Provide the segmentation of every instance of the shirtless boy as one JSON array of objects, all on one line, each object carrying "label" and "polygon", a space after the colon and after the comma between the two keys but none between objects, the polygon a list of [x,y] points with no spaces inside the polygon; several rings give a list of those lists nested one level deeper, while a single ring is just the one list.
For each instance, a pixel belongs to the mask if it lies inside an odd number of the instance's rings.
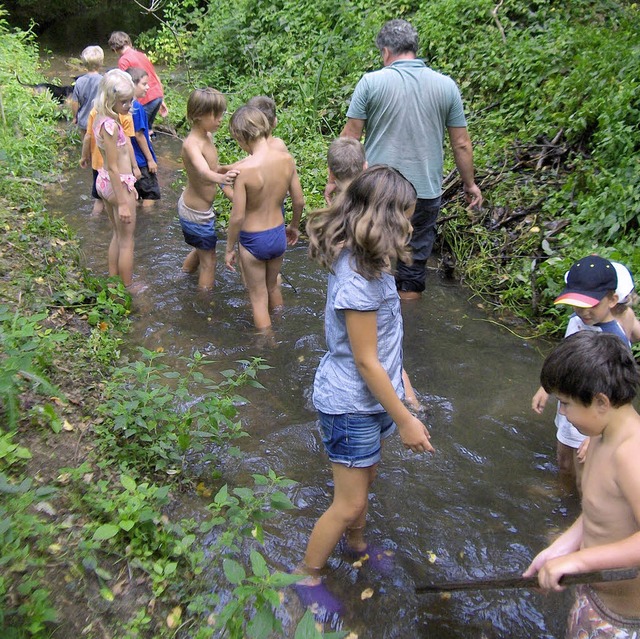
[{"label": "shirtless boy", "polygon": [[[632,405],[640,382],[640,372],[627,346],[615,335],[599,332],[581,331],[565,339],[543,363],[541,382],[545,390],[556,395],[560,403],[560,411],[585,435],[590,437],[582,479],[583,494],[581,515],[573,525],[535,558],[522,576],[528,577],[537,573],[542,590],[563,590],[558,581],[565,574],[640,566],[640,417]],[[640,636],[640,576],[633,580],[580,586],[568,622],[567,639],[586,637],[625,639]]]},{"label": "shirtless boy", "polygon": [[[284,304],[277,279],[287,244],[295,244],[299,235],[298,228],[304,204],[304,200],[293,158],[289,153],[272,148],[267,141],[271,128],[265,115],[255,107],[243,106],[236,111],[231,118],[230,131],[242,149],[251,155],[235,165],[241,170],[235,182],[232,208],[229,223],[225,261],[228,267],[235,270],[236,254],[236,242],[239,242],[239,259],[252,307],[254,323],[258,330],[267,331],[271,326],[270,312]],[[282,203],[287,192],[291,193],[293,212],[292,221],[285,229],[281,208]]]},{"label": "shirtless boy", "polygon": [[[284,141],[280,138],[273,136],[273,131],[277,125],[276,108],[274,100],[267,96],[256,96],[248,100],[246,106],[254,107],[260,110],[266,117],[270,127],[270,131],[267,137],[267,143],[272,149],[288,153],[288,149]],[[231,201],[233,198],[233,189],[220,185],[224,193]],[[283,216],[285,213],[284,202],[281,208]]]},{"label": "shirtless boy", "polygon": [[218,162],[218,152],[213,143],[212,133],[217,131],[226,109],[226,100],[220,92],[211,88],[195,89],[190,95],[187,104],[187,117],[192,127],[182,146],[182,158],[187,175],[187,185],[178,202],[178,213],[185,240],[193,249],[184,261],[182,268],[184,272],[193,273],[199,268],[198,287],[203,290],[209,290],[214,287],[216,262],[215,250],[217,242],[213,204],[218,184],[232,185],[239,171],[220,166]]},{"label": "shirtless boy", "polygon": [[288,148],[282,139],[273,136],[273,131],[277,125],[276,108],[274,100],[267,96],[256,96],[248,100],[246,106],[254,107],[260,110],[266,117],[270,127],[270,131],[267,140],[269,146],[275,150],[279,150],[284,152],[288,152]]}]

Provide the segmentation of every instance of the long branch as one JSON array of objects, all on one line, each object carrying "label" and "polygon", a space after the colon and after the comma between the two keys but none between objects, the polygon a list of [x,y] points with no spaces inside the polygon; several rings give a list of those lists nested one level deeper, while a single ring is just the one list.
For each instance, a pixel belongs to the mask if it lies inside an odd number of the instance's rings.
[{"label": "long branch", "polygon": [[192,81],[189,64],[188,64],[184,50],[181,45],[178,35],[174,28],[166,21],[157,15],[156,11],[160,8],[161,1],[157,0],[152,0],[149,7],[144,6],[139,0],[133,0],[141,9],[147,13],[149,13],[171,32],[175,40],[183,61],[186,70],[188,83],[192,86]]},{"label": "long branch", "polygon": [[492,9],[491,14],[496,24],[498,29],[500,32],[503,43],[506,43],[506,37],[504,29],[498,17],[498,12],[502,5],[504,0],[500,0],[496,6]]}]

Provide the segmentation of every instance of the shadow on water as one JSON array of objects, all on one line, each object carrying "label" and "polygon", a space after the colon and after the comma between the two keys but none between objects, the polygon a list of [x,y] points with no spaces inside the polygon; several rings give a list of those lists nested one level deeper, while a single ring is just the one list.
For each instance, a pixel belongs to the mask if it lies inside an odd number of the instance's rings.
[{"label": "shadow on water", "polygon": [[[413,594],[419,583],[490,577],[521,572],[552,532],[566,527],[578,513],[575,498],[561,490],[554,466],[554,438],[551,409],[543,419],[533,415],[529,407],[542,360],[534,346],[487,321],[482,311],[469,302],[465,291],[430,274],[425,299],[404,306],[406,367],[423,402],[428,406],[428,421],[437,453],[433,456],[407,454],[396,436],[386,447],[370,504],[369,539],[393,555],[392,566],[382,575],[366,565],[357,570],[336,551],[332,557],[327,584],[344,601],[343,627],[356,633],[360,639],[400,638],[561,638],[570,595],[547,596],[526,590],[462,592],[446,597]],[[299,510],[268,522],[265,553],[277,568],[289,571],[300,561],[310,529],[331,499],[331,479],[309,398],[315,369],[324,349],[323,312],[326,275],[307,259],[305,245],[288,250],[283,273],[293,286],[283,286],[287,307],[275,326],[276,344],[262,345],[253,334],[250,309],[238,275],[219,265],[214,294],[198,295],[195,279],[182,274],[179,267],[187,252],[174,211],[178,195],[174,186],[180,143],[162,136],[157,142],[163,200],[154,212],[139,211],[136,235],[136,278],[149,286],[137,299],[128,346],[163,347],[171,359],[199,350],[226,368],[238,360],[261,355],[273,367],[259,376],[267,391],[247,389],[250,404],[242,409],[243,423],[252,436],[242,441],[243,460],[222,461],[223,478],[231,484],[251,483],[250,474],[271,468],[300,482],[290,493]],[[51,198],[50,209],[62,213],[81,238],[89,268],[104,275],[109,232],[106,217],[91,217],[90,172],[70,170],[63,190]],[[291,635],[301,609],[293,593],[287,593],[283,621]],[[369,587],[374,596],[362,601],[360,594]]]}]

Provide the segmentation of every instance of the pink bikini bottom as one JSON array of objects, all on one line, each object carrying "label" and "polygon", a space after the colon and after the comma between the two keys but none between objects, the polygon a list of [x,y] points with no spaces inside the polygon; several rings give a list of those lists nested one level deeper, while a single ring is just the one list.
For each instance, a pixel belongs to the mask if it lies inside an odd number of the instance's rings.
[{"label": "pink bikini bottom", "polygon": [[[98,193],[102,199],[109,200],[113,198],[114,194],[108,171],[103,168],[98,170],[98,174],[96,180],[96,188]],[[135,187],[136,177],[131,173],[129,174],[120,174],[120,179],[123,185],[125,185],[128,191],[136,194],[136,200],[138,196]]]}]

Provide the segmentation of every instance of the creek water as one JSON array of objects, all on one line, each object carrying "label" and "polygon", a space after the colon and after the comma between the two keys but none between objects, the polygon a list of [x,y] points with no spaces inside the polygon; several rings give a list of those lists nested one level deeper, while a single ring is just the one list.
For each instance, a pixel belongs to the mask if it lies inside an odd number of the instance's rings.
[{"label": "creek water", "polygon": [[[343,603],[342,626],[362,639],[401,638],[560,638],[570,602],[568,593],[545,596],[528,590],[454,592],[450,597],[414,594],[416,584],[520,573],[554,533],[568,526],[578,514],[578,500],[560,484],[554,462],[553,410],[538,418],[529,409],[542,359],[536,347],[490,321],[465,289],[431,271],[424,299],[403,305],[405,366],[427,411],[435,456],[406,453],[396,435],[386,446],[370,499],[369,538],[376,547],[394,553],[386,571],[378,572],[366,564],[358,570],[336,550],[331,558],[327,586]],[[153,211],[137,210],[135,278],[148,286],[135,300],[132,331],[127,335],[127,347],[164,348],[168,363],[179,367],[178,358],[198,350],[217,362],[216,370],[233,367],[236,360],[260,356],[272,367],[258,375],[266,390],[243,389],[250,403],[240,409],[244,426],[251,436],[241,441],[242,461],[221,458],[219,469],[229,485],[252,485],[251,474],[272,469],[299,482],[289,493],[298,509],[268,521],[264,552],[275,568],[290,572],[301,559],[312,525],[331,500],[331,476],[309,399],[315,369],[324,349],[323,320],[326,274],[309,260],[303,242],[287,251],[283,269],[285,310],[275,325],[275,343],[267,344],[253,334],[249,302],[238,275],[219,265],[213,294],[198,294],[195,279],[179,272],[187,250],[176,217],[179,141],[160,135],[156,142],[163,199]],[[81,240],[87,266],[98,274],[105,274],[110,233],[106,216],[91,216],[90,171],[70,169],[61,188],[50,194],[49,209],[65,218]],[[293,591],[287,592],[281,618],[290,637],[302,610]],[[185,515],[201,510],[205,504],[194,498],[184,504]],[[366,588],[374,590],[371,599],[360,599]],[[225,242],[221,239],[218,254],[222,256]]]}]

